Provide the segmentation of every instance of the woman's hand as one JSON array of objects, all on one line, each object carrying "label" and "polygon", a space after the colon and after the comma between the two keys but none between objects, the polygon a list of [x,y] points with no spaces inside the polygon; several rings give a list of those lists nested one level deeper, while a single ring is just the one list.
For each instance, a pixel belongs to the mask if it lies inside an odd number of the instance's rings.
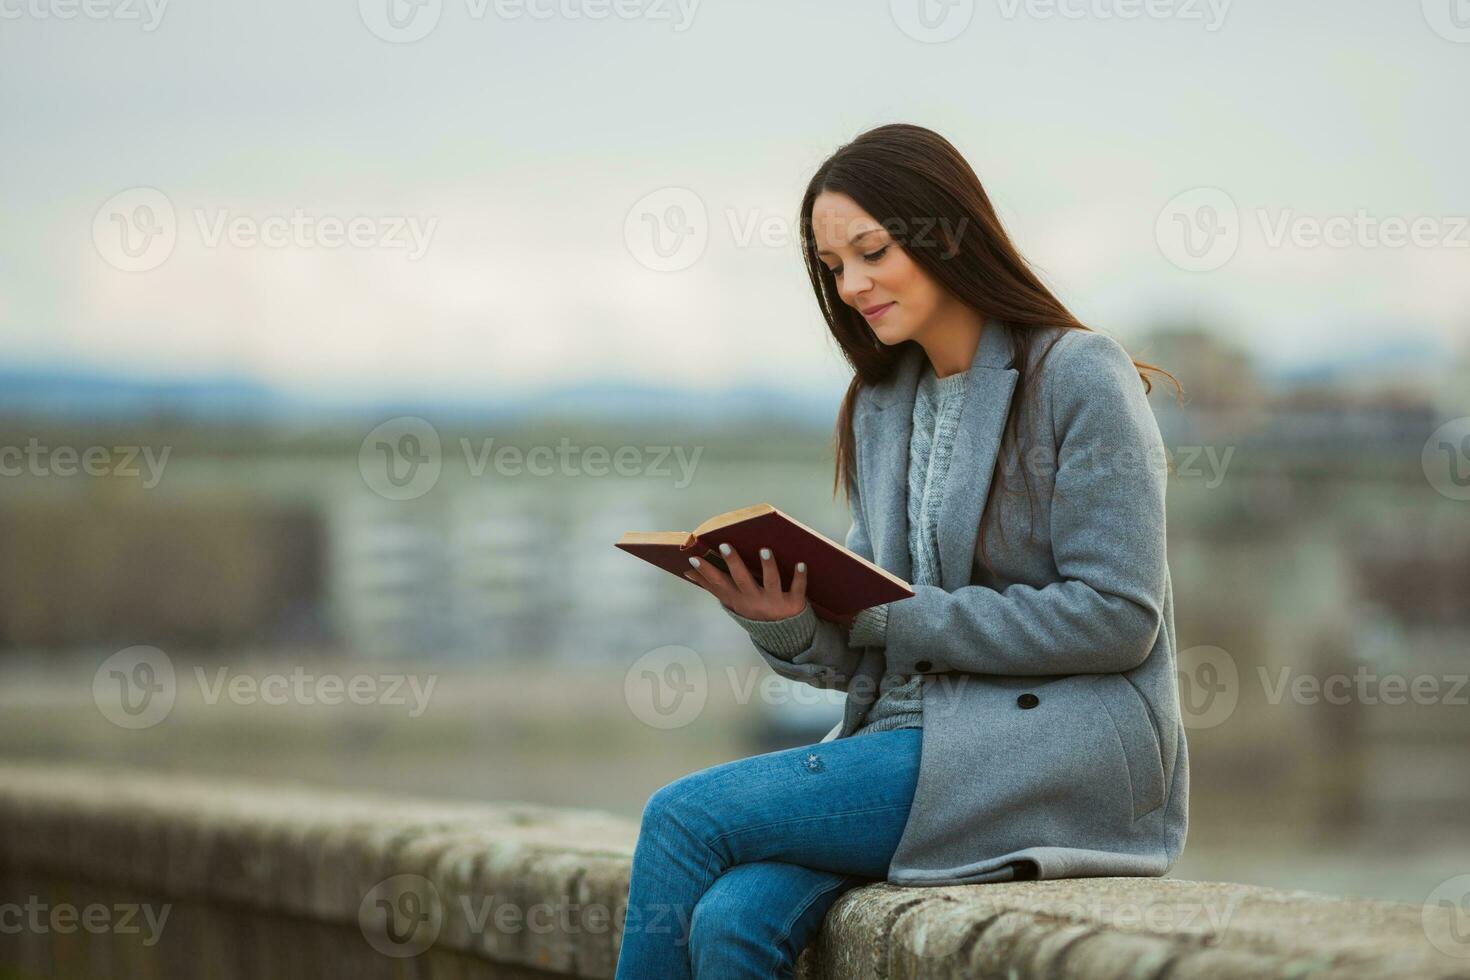
[{"label": "woman's hand", "polygon": [[806,566],[804,562],[797,562],[789,591],[782,590],[779,570],[770,548],[760,548],[763,582],[756,582],[732,545],[721,544],[720,552],[730,570],[729,576],[708,562],[691,557],[692,571],[683,573],[685,577],[716,597],[724,605],[737,614],[749,619],[766,621],[784,619],[801,612],[806,604]]}]

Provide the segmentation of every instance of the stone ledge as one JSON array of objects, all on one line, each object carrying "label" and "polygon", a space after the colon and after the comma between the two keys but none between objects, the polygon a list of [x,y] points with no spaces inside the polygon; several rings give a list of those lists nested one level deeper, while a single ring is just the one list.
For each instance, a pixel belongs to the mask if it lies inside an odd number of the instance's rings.
[{"label": "stone ledge", "polygon": [[[324,791],[305,786],[95,769],[0,765],[0,881],[10,895],[22,887],[145,897],[176,903],[198,931],[208,919],[252,914],[278,924],[270,929],[323,929],[356,976],[398,976],[405,961],[375,953],[360,915],[371,900],[428,902],[442,913],[415,976],[613,976],[637,824],[609,813],[521,804],[465,804]],[[1470,977],[1470,959],[1453,959],[1428,942],[1419,905],[1168,878],[1097,878],[910,889],[883,883],[850,891],[835,904],[817,941],[804,952],[798,969],[801,980],[976,977],[1057,978]],[[134,950],[136,975],[172,976],[161,953],[151,962]],[[538,929],[524,915],[542,915]]]}]

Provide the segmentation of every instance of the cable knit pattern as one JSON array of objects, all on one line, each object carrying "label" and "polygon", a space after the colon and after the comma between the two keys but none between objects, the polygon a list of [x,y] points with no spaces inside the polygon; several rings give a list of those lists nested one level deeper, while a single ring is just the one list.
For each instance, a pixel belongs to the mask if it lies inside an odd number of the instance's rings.
[{"label": "cable knit pattern", "polygon": [[[913,410],[908,469],[909,542],[914,584],[938,585],[939,577],[937,530],[939,507],[951,460],[953,442],[962,406],[969,371],[938,378],[927,363],[920,377]],[[879,696],[870,707],[863,725],[852,734],[922,726],[922,674],[903,677],[896,675],[880,679]],[[815,613],[808,602],[800,613],[776,621],[751,620],[722,605],[727,614],[746,629],[760,646],[775,654],[790,657],[810,646],[816,627]],[[848,641],[850,647],[885,646],[889,606],[885,604],[860,611],[854,617]]]},{"label": "cable knit pattern", "polygon": [[[958,425],[968,371],[938,379],[928,364],[920,376],[913,413],[908,470],[908,493],[909,543],[915,584],[938,585],[939,579],[937,534],[938,512],[951,460],[953,437]],[[869,709],[862,725],[853,735],[901,728],[922,727],[923,675],[889,675],[880,679],[879,696]],[[886,638],[887,608],[886,604],[863,612],[870,614],[864,626],[864,636],[873,638],[872,645],[883,645]]]}]

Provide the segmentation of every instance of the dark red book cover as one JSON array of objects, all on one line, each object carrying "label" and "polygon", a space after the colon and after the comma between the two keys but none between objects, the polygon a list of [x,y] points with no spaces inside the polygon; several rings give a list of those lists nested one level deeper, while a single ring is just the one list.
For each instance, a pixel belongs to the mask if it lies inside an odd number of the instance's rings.
[{"label": "dark red book cover", "polygon": [[721,543],[730,543],[758,583],[763,577],[759,548],[771,547],[781,578],[782,588],[789,590],[797,561],[807,563],[807,597],[816,612],[830,620],[850,615],[865,608],[914,596],[910,584],[765,502],[714,516],[693,531],[627,532],[614,546],[683,578],[691,568],[688,557],[695,556],[728,573],[729,568],[717,549]]}]

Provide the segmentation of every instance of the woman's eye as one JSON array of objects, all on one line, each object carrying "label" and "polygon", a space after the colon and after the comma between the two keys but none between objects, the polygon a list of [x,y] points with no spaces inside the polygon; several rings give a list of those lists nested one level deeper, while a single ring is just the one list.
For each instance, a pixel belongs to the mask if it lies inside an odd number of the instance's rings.
[{"label": "woman's eye", "polygon": [[[890,246],[886,245],[872,253],[865,254],[864,258],[869,261],[877,261],[882,258]],[[828,270],[835,276],[840,276],[843,270],[840,266],[839,268]]]}]

